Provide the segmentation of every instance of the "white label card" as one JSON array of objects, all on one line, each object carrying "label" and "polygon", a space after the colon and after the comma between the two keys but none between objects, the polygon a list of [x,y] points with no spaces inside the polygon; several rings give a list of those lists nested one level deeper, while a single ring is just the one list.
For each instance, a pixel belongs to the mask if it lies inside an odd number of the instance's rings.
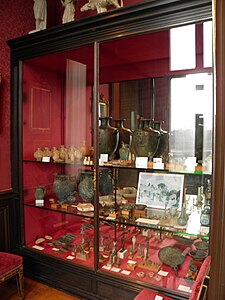
[{"label": "white label card", "polygon": [[72,260],[76,257],[72,256],[67,256],[66,258],[70,260]]},{"label": "white label card", "polygon": [[153,163],[153,169],[164,169],[164,163],[160,163],[156,162],[158,163]]},{"label": "white label card", "polygon": [[138,168],[147,168],[148,158],[149,157],[136,157],[135,164],[137,169]]},{"label": "white label card", "polygon": [[155,300],[163,300],[163,297],[158,295],[156,295],[154,299]]},{"label": "white label card", "polygon": [[127,263],[130,264],[136,264],[136,261],[130,260],[128,260]]},{"label": "white label card", "polygon": [[167,276],[168,274],[168,272],[161,270],[156,274],[158,274],[162,276]]},{"label": "white label card", "polygon": [[104,162],[108,162],[108,154],[100,154],[100,161],[102,165]]},{"label": "white label card", "polygon": [[101,268],[108,270],[112,269],[111,268],[110,266],[105,265]]},{"label": "white label card", "polygon": [[42,157],[42,162],[50,162],[50,157]]},{"label": "white label card", "polygon": [[125,275],[130,275],[131,271],[126,270],[122,270],[121,273]]},{"label": "white label card", "polygon": [[39,250],[42,250],[40,251],[44,250],[44,248],[40,246],[36,245],[35,244],[32,248]]},{"label": "white label card", "polygon": [[112,267],[111,271],[116,272],[120,272],[121,269],[120,268]]},{"label": "white label card", "polygon": [[189,292],[190,291],[190,287],[182,285],[179,285],[178,290],[185,291],[185,292]]}]

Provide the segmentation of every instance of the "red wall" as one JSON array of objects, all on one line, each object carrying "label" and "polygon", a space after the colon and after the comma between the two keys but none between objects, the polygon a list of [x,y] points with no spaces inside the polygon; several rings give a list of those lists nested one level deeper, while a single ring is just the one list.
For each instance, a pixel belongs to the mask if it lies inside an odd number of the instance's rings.
[{"label": "red wall", "polygon": [[[2,83],[0,103],[0,192],[11,189],[11,174],[10,151],[10,50],[6,42],[8,40],[25,35],[31,30],[35,29],[35,24],[33,12],[33,0],[0,0],[0,72],[2,76]],[[47,0],[47,28],[51,27],[55,25],[61,24],[63,9],[59,0]],[[88,0],[82,0],[76,3],[76,19],[97,13],[93,11],[85,12],[80,12],[80,7]],[[141,0],[124,0],[124,6],[143,1]]]},{"label": "red wall", "polygon": [[0,5],[0,70],[2,77],[2,84],[0,104],[0,191],[11,189],[11,180],[10,147],[10,50],[6,42],[7,40],[24,35],[34,27],[33,8],[33,0],[19,0],[15,1],[11,0],[1,0]]},{"label": "red wall", "polygon": [[[11,189],[11,175],[10,152],[10,50],[6,42],[8,40],[25,35],[31,30],[35,29],[35,23],[33,11],[33,0],[0,0],[0,72],[2,76],[2,85],[0,103],[0,192],[2,191]],[[63,8],[59,0],[47,0],[47,28],[61,24],[61,21],[63,12]],[[86,17],[91,14],[96,14],[96,11],[80,12],[80,7],[89,0],[81,0],[76,3],[76,19]],[[141,2],[141,0],[124,0],[124,6],[127,6],[136,2]],[[201,45],[197,45],[200,57],[202,52]],[[163,47],[159,47],[162,52]],[[106,47],[109,43],[105,43]],[[104,51],[104,44],[103,46],[102,45]],[[200,67],[198,63],[198,68]]]}]

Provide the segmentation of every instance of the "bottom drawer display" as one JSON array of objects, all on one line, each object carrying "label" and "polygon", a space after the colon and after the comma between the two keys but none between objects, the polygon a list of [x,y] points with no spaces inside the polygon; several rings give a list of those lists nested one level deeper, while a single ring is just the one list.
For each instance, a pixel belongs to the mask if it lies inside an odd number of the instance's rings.
[{"label": "bottom drawer display", "polygon": [[68,214],[46,210],[35,207],[25,206],[25,240],[26,246],[43,253],[53,255],[62,259],[89,267],[93,268],[94,262],[94,230],[92,218],[86,218]]},{"label": "bottom drawer display", "polygon": [[99,248],[100,254],[100,267],[102,271],[131,280],[143,282],[158,289],[165,289],[186,295],[187,299],[191,295],[192,290],[203,263],[208,257],[208,241],[200,238],[190,238],[174,235],[170,232],[161,232],[151,229],[146,229],[129,226],[122,230],[117,224],[116,239],[113,226],[102,225],[100,231],[100,244]]}]

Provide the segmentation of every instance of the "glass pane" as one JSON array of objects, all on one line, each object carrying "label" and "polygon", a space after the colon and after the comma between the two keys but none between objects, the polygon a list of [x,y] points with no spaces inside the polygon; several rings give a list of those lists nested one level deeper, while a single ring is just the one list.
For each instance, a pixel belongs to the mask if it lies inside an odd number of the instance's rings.
[{"label": "glass pane", "polygon": [[[183,252],[189,246],[193,251],[195,241],[207,243],[209,228],[209,211],[207,207],[210,202],[211,171],[206,168],[206,160],[212,153],[212,75],[192,66],[193,71],[170,71],[170,31],[162,31],[100,43],[100,90],[99,107],[100,116],[99,137],[100,155],[108,154],[107,162],[101,161],[99,173],[99,215],[100,221],[99,246],[99,266],[101,271],[135,281],[139,280],[157,288],[176,291],[180,298],[184,293],[187,298],[195,280],[185,281],[189,275],[189,268],[192,258],[190,254],[186,253],[184,261],[178,268],[178,277],[175,271],[162,260],[161,253],[169,249]],[[190,169],[187,163],[194,158],[194,168]],[[189,46],[195,51],[195,38]],[[201,27],[198,26],[198,36],[202,39]],[[207,194],[206,198],[199,190]],[[198,59],[202,60],[202,52]],[[161,276],[159,271],[166,274]],[[192,32],[196,29],[192,25]]]},{"label": "glass pane", "polygon": [[173,155],[173,159],[182,159],[186,157],[197,157],[197,163],[202,164],[212,153],[212,117],[213,119],[212,110],[212,96],[213,90],[212,83],[212,74],[204,73],[200,73],[198,74],[191,74],[184,77],[172,78],[171,81],[171,136],[170,151]]},{"label": "glass pane", "polygon": [[189,26],[185,26],[171,29],[170,32],[170,67],[171,71],[174,70],[178,70],[191,69],[195,68],[196,64],[195,40],[195,25],[187,25]]},{"label": "glass pane", "polygon": [[28,60],[23,63],[23,117],[22,122],[23,150],[22,154],[23,160],[23,186],[25,229],[25,246],[37,250],[44,254],[49,254],[68,261],[82,264],[94,268],[93,238],[94,234],[93,223],[94,211],[93,200],[94,196],[93,183],[92,105],[93,67],[94,53],[93,44],[84,47]]},{"label": "glass pane", "polygon": [[212,67],[212,57],[213,59],[212,50],[212,40],[213,42],[212,33],[212,21],[208,21],[203,23],[203,44],[204,62],[204,67]]}]

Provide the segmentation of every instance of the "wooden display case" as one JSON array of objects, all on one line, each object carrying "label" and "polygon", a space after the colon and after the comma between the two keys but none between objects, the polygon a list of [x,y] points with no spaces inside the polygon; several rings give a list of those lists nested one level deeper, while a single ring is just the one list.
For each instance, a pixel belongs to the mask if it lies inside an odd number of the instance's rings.
[{"label": "wooden display case", "polygon": [[[201,91],[212,86],[212,67],[205,68],[203,62],[203,23],[212,19],[211,0],[191,1],[149,1],[92,16],[63,25],[9,41],[12,58],[12,141],[13,187],[15,197],[16,221],[19,227],[15,250],[24,257],[25,274],[85,299],[132,299],[143,289],[147,287],[176,299],[188,299],[197,283],[197,278],[201,278],[201,285],[205,276],[200,276],[204,259],[194,259],[189,252],[196,249],[196,242],[206,243],[209,251],[210,226],[203,226],[200,222],[201,212],[197,196],[198,186],[206,187],[206,182],[212,182],[212,173],[206,163],[212,153],[212,125],[195,131],[195,120],[191,119],[191,136],[186,134],[185,129],[174,130],[172,123],[174,108],[171,88],[175,78],[194,78],[195,89]],[[147,165],[138,165],[138,154],[131,151],[129,158],[123,161],[110,152],[106,163],[100,162],[102,146],[99,142],[100,95],[104,95],[108,116],[114,120],[126,119],[126,127],[130,128],[133,136],[140,119],[151,119],[164,121],[163,128],[170,133],[167,155],[163,159],[163,165],[154,163],[152,156],[147,157]],[[144,208],[140,209],[137,197],[140,173],[182,175],[184,179],[182,194],[175,216],[168,209],[173,205],[162,197],[153,204],[149,190]],[[190,69],[170,71],[170,28],[196,23],[196,67]],[[165,265],[158,254],[167,247],[178,251],[183,261],[174,265]],[[210,102],[203,105],[210,108],[206,113],[201,105],[198,114],[204,116],[206,125],[213,117],[212,111],[213,101],[212,96]],[[179,224],[178,219],[185,204],[189,218],[183,226]],[[186,158],[197,157],[197,164],[190,171]],[[199,73],[208,78],[203,84],[197,82]],[[203,268],[210,269],[210,252]],[[40,197],[37,192],[37,187],[42,188],[44,192]],[[182,146],[177,142],[184,135]],[[36,152],[38,148],[42,149],[42,154]],[[189,112],[185,110],[183,114],[188,116]]]}]

